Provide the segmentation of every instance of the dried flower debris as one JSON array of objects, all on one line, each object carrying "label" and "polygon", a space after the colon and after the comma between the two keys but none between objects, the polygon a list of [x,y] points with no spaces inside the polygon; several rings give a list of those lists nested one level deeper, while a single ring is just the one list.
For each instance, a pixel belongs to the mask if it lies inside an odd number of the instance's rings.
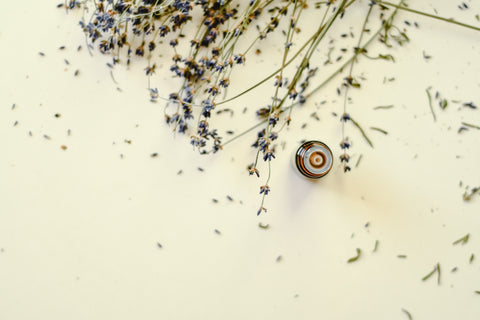
[{"label": "dried flower debris", "polygon": [[[382,1],[371,1],[363,4],[367,10],[362,24],[358,26],[359,32],[349,31],[341,34],[340,39],[353,39],[355,43],[337,49],[329,39],[331,27],[341,22],[354,2],[345,0],[317,2],[312,6],[305,0],[280,1],[270,0],[237,1],[233,0],[177,0],[161,1],[141,0],[137,1],[123,0],[67,0],[57,6],[66,10],[84,10],[85,16],[79,23],[86,37],[89,50],[95,49],[111,57],[111,62],[107,64],[110,69],[120,64],[128,66],[136,57],[145,61],[144,73],[148,80],[149,99],[153,102],[163,101],[165,105],[165,122],[176,132],[186,134],[190,139],[190,144],[202,154],[216,153],[232,142],[253,130],[258,130],[251,145],[257,152],[248,170],[249,174],[262,179],[260,190],[261,201],[257,214],[266,212],[265,198],[271,191],[272,162],[276,158],[278,138],[291,123],[294,109],[307,103],[312,95],[319,91],[326,82],[311,88],[316,75],[323,66],[335,64],[339,66],[327,82],[345,70],[346,74],[337,88],[338,95],[343,97],[343,109],[340,113],[341,138],[339,144],[342,151],[340,157],[344,172],[350,172],[350,150],[353,145],[349,130],[351,124],[372,148],[374,144],[348,107],[351,91],[361,89],[365,78],[356,72],[355,67],[361,57],[395,63],[395,57],[389,53],[371,54],[367,47],[378,41],[386,48],[405,45],[409,40],[406,29],[419,27],[417,22],[410,20],[397,21],[396,14],[401,10],[476,30],[480,28],[419,11],[406,6]],[[283,40],[281,54],[276,58],[280,67],[262,80],[249,86],[236,95],[226,98],[228,90],[233,84],[232,73],[238,73],[251,58],[260,55],[262,41],[275,33],[281,33]],[[227,140],[215,126],[217,118],[224,113],[235,114],[226,104],[266,83],[271,81],[271,102],[256,107],[255,114],[259,122],[244,132],[226,130]],[[171,62],[167,71],[180,83],[176,91],[168,93],[161,92],[154,82],[155,75],[160,72],[159,56]],[[316,10],[320,18],[317,26],[301,29],[301,15],[306,10]],[[328,49],[328,58],[323,65],[314,66],[311,59],[321,45]],[[302,31],[311,35],[306,42],[299,42],[297,36]],[[440,99],[439,106],[444,111],[449,105],[448,99]],[[436,121],[431,94],[427,88],[432,115]],[[461,106],[475,110],[476,106],[472,101]],[[369,128],[386,135],[387,131],[377,127]],[[286,69],[293,64],[297,66],[292,73]],[[375,109],[390,109],[389,105],[376,107]],[[320,120],[317,114],[311,113],[312,119]],[[69,60],[65,59],[65,64],[70,65]],[[79,76],[79,69],[73,75]],[[58,50],[66,50],[65,45]]]}]

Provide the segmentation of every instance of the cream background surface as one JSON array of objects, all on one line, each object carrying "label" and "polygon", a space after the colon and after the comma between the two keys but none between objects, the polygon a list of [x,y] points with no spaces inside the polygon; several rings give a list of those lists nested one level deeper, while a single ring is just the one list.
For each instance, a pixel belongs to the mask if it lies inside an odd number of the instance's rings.
[{"label": "cream background surface", "polygon": [[[352,141],[353,166],[362,153],[360,165],[345,175],[337,157],[332,172],[316,184],[302,179],[290,166],[290,156],[301,139],[311,138],[325,141],[339,157],[340,121],[331,112],[341,113],[342,103],[335,90],[341,77],[294,112],[292,127],[280,139],[286,144],[274,161],[266,214],[256,217],[259,202],[258,189],[264,180],[249,177],[245,167],[255,156],[250,146],[255,134],[239,139],[214,156],[201,156],[192,150],[187,137],[173,134],[163,121],[163,103],[149,103],[142,61],[135,61],[130,71],[120,65],[111,72],[104,64],[110,61],[95,51],[92,58],[85,48],[83,35],[77,25],[78,17],[55,8],[58,1],[4,2],[0,29],[0,320],[48,319],[407,319],[401,308],[409,311],[415,319],[480,319],[480,257],[480,196],[464,203],[462,197],[465,187],[480,185],[480,129],[457,133],[462,121],[480,125],[480,111],[467,109],[451,102],[444,112],[434,103],[437,121],[433,122],[425,90],[430,86],[448,99],[480,104],[480,33],[402,12],[398,21],[418,21],[420,28],[409,28],[410,44],[392,50],[396,63],[360,60],[356,72],[368,78],[361,91],[353,91],[349,112],[366,128],[373,126],[388,130],[388,136],[368,129],[375,148],[369,148],[354,127],[346,128]],[[236,111],[235,118],[223,117],[218,120],[238,133],[255,123],[253,110],[269,100],[271,83],[229,105]],[[408,1],[412,7],[475,24],[480,2],[469,1],[470,9],[462,11],[451,1]],[[251,58],[237,80],[239,90],[275,69],[268,57],[282,46],[273,40],[264,44],[262,56]],[[154,79],[164,97],[174,90],[166,61]],[[352,10],[344,33],[361,24],[363,17]],[[439,262],[442,280],[420,281]],[[470,232],[470,241],[464,245],[452,246],[452,242]],[[347,263],[358,247],[363,255],[354,263]],[[375,111],[372,107],[391,104],[395,108]],[[383,47],[374,44],[371,52],[384,52]],[[384,77],[396,77],[394,82],[384,84]],[[320,118],[318,122],[309,116],[315,110]],[[259,222],[271,226],[266,231],[258,227]],[[246,105],[251,113],[240,113]],[[423,52],[433,57],[425,61]],[[378,251],[372,251],[378,239]]]}]

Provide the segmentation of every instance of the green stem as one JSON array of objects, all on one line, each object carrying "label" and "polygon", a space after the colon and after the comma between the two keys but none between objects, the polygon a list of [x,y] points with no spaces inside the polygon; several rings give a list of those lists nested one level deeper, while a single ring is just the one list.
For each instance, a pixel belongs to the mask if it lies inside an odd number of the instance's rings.
[{"label": "green stem", "polygon": [[480,27],[476,27],[471,25],[456,21],[451,18],[446,18],[431,14],[413,9],[385,1],[374,1],[377,3],[384,5],[393,7],[406,11],[424,16],[438,20],[458,25],[467,28],[472,29],[478,31],[480,31]]},{"label": "green stem", "polygon": [[[363,50],[356,50],[356,53],[351,57],[326,79],[311,91],[307,94],[305,96],[307,99],[315,93],[321,89],[339,74],[343,72],[344,68],[354,59],[358,56],[357,52],[361,51]],[[246,130],[222,144],[224,146],[230,143],[240,137],[248,133],[257,128],[266,122],[268,120],[264,120]],[[366,49],[377,37],[385,28],[387,24],[383,24],[364,44],[361,49]],[[283,109],[282,108],[282,112],[286,111],[296,106],[299,103],[297,102]],[[387,20],[393,20],[396,15],[398,11],[397,8],[390,16]],[[308,41],[308,42],[312,41],[312,38]],[[253,88],[248,89],[252,90]],[[304,49],[302,48],[300,51]],[[307,44],[303,45],[306,46]]]},{"label": "green stem", "polygon": [[[313,41],[317,41],[320,36],[320,40],[331,26],[338,16],[342,10],[355,1],[356,0],[352,0],[349,4],[346,4],[346,0],[344,0],[336,12],[327,25],[321,25],[314,35],[307,40],[304,44],[285,64],[285,65],[276,70],[268,76],[263,79],[254,85],[231,98],[222,101],[217,103],[217,105],[223,104],[231,101],[245,94],[254,89],[260,85],[264,83],[273,77],[284,68],[288,66],[292,62],[293,62],[300,53]],[[320,35],[323,33],[322,37]]]},{"label": "green stem", "polygon": [[358,128],[362,135],[370,146],[373,148],[373,145],[371,141],[368,137],[363,129],[359,124],[358,122],[357,122],[352,118],[349,120]]}]

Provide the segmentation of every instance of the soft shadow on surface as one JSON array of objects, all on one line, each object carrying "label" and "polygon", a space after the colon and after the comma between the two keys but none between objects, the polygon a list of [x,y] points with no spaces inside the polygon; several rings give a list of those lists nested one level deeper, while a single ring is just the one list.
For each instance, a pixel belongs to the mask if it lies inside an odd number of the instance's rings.
[{"label": "soft shadow on surface", "polygon": [[[371,164],[345,174],[336,163],[328,175],[317,180],[313,180],[305,178],[291,166],[286,170],[285,187],[285,193],[289,197],[283,202],[290,217],[298,217],[312,210],[312,202],[323,204],[330,208],[339,208],[352,206],[368,215],[373,214],[387,217],[392,210],[404,207],[411,207],[413,203],[422,204],[422,192],[412,182],[411,178],[398,172],[394,172],[387,166],[380,164]],[[419,169],[414,165],[408,164],[398,171],[414,172]]]},{"label": "soft shadow on surface", "polygon": [[312,199],[314,198],[313,194],[315,193],[319,194],[315,196],[316,201],[321,201],[322,194],[319,191],[321,190],[317,187],[325,182],[321,179],[317,180],[310,179],[303,177],[291,164],[287,170],[286,189],[286,194],[288,194],[287,208],[287,212],[292,216],[297,216],[303,212],[307,212],[306,208],[308,208],[308,204],[305,203],[304,199]]}]

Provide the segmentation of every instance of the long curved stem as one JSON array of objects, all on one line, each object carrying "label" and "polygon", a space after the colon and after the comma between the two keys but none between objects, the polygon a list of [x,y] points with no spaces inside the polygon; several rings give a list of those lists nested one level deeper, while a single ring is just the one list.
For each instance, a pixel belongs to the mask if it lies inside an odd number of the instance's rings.
[{"label": "long curved stem", "polygon": [[467,28],[472,29],[478,31],[480,31],[480,27],[478,27],[464,23],[456,21],[451,18],[446,18],[420,11],[403,6],[396,4],[384,1],[374,1],[377,3],[387,6],[395,7],[395,8],[424,16],[438,20],[458,25]]}]

